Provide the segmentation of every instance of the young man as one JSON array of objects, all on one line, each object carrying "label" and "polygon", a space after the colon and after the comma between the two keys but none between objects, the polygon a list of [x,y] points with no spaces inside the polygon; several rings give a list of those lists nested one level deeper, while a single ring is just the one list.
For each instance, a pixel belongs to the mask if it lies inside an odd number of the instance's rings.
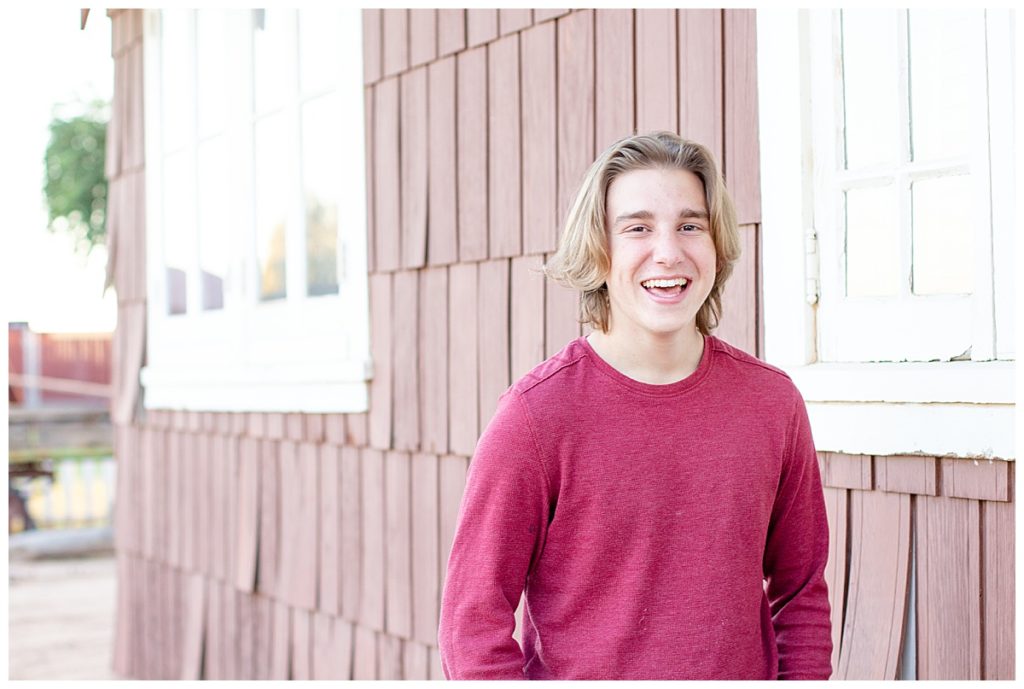
[{"label": "young man", "polygon": [[[662,132],[623,139],[606,150],[590,168],[569,214],[559,248],[545,269],[549,276],[582,291],[582,316],[595,328],[522,377],[503,396],[471,463],[443,592],[439,640],[443,668],[449,679],[826,679],[830,674],[831,637],[825,571],[829,537],[816,456],[803,400],[787,375],[709,335],[719,317],[722,287],[739,253],[735,214],[712,155],[702,146]],[[514,612],[524,590],[523,646],[513,640]]]}]

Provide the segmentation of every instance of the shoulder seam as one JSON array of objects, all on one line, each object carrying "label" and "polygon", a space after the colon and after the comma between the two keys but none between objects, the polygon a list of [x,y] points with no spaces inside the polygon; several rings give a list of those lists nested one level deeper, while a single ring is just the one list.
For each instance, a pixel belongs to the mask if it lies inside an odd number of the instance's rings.
[{"label": "shoulder seam", "polygon": [[739,363],[758,367],[791,381],[790,376],[783,371],[748,354],[749,358],[737,356],[733,351],[726,347],[716,345],[716,349],[722,354],[727,356]]},{"label": "shoulder seam", "polygon": [[542,455],[535,431],[531,413],[521,393],[513,391],[513,396],[520,406],[529,429],[531,440],[534,448],[534,452],[536,459],[540,466],[544,480],[548,500],[550,501],[552,497],[552,492],[550,479],[547,465]]},{"label": "shoulder seam", "polygon": [[587,355],[583,352],[580,352],[577,356],[570,360],[564,362],[556,368],[545,375],[529,383],[529,385],[525,385],[517,391],[520,394],[524,394],[541,383],[544,382],[565,368],[577,363]]}]

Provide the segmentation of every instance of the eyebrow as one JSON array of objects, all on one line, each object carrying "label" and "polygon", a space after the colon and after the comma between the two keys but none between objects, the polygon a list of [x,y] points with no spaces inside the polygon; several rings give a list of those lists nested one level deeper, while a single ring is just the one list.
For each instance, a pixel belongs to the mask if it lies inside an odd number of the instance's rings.
[{"label": "eyebrow", "polygon": [[[649,211],[645,210],[639,210],[620,214],[613,223],[617,224],[625,220],[649,220],[653,218],[653,214]],[[682,208],[677,217],[681,219],[684,218],[694,218],[709,219],[709,214],[706,210],[700,209]]]}]

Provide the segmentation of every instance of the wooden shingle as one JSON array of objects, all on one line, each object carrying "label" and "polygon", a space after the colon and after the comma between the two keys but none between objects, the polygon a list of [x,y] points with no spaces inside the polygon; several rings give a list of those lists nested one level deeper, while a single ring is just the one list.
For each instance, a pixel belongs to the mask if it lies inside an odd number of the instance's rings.
[{"label": "wooden shingle", "polygon": [[414,67],[433,61],[437,56],[438,29],[437,22],[437,9],[416,8],[409,10],[409,43],[410,65]]},{"label": "wooden shingle", "polygon": [[409,42],[408,9],[384,9],[382,18],[383,34],[383,76],[388,77],[403,71],[409,67]]},{"label": "wooden shingle", "polygon": [[391,356],[392,348],[392,286],[390,274],[376,274],[369,277],[371,330],[371,356],[375,364],[373,378],[370,385],[370,392],[368,419],[369,441],[374,448],[391,448],[392,400],[391,382],[392,378]]},{"label": "wooden shingle", "polygon": [[369,9],[363,8],[362,14],[363,66],[363,79],[365,84],[370,84],[380,79],[382,71],[383,59],[383,18],[381,9]]},{"label": "wooden shingle", "polygon": [[404,452],[388,452],[385,456],[385,477],[386,493],[384,499],[386,515],[386,544],[385,609],[386,613],[385,628],[387,635],[408,638],[412,631],[411,505],[410,456]]},{"label": "wooden shingle", "polygon": [[258,546],[259,542],[261,462],[259,440],[249,437],[244,437],[239,440],[237,523],[237,528],[233,535],[236,562],[234,584],[241,591],[251,592],[255,590]]},{"label": "wooden shingle", "polygon": [[374,87],[373,157],[374,165],[374,223],[373,227],[374,249],[374,268],[378,271],[391,271],[400,267],[401,189],[399,79],[392,77],[383,80]]},{"label": "wooden shingle", "polygon": [[419,371],[420,364],[419,345],[419,313],[418,292],[419,288],[418,271],[399,271],[394,274],[394,323],[392,327],[393,342],[392,347],[393,357],[392,361],[394,394],[393,405],[393,435],[392,446],[397,449],[412,450],[418,448],[420,440],[420,412]]},{"label": "wooden shingle", "polygon": [[267,596],[277,596],[279,576],[278,571],[278,552],[280,545],[280,476],[278,452],[278,445],[277,441],[264,440],[260,441],[260,492],[257,588],[260,593]]},{"label": "wooden shingle", "polygon": [[437,22],[438,40],[438,56],[445,56],[463,50],[466,46],[466,9],[439,9]]},{"label": "wooden shingle", "polygon": [[472,48],[497,38],[498,34],[498,9],[467,9],[466,13],[467,17],[467,37],[468,47]]},{"label": "wooden shingle", "polygon": [[488,93],[488,131],[494,133],[488,137],[488,207],[489,257],[494,258],[519,255],[521,251],[521,155],[520,72],[519,35],[509,35],[487,45]]},{"label": "wooden shingle", "polygon": [[940,462],[941,494],[949,497],[970,498],[982,500],[1001,501],[1009,501],[1010,477],[1010,463],[1003,460],[982,460],[951,458],[942,458]]},{"label": "wooden shingle", "polygon": [[915,456],[879,456],[874,459],[875,482],[878,490],[933,496],[938,495],[938,464],[936,458]]},{"label": "wooden shingle", "polygon": [[320,497],[319,501],[320,509],[318,520],[320,532],[319,553],[319,568],[317,607],[319,611],[336,615],[340,613],[340,572],[342,565],[340,561],[341,512],[340,491],[340,452],[338,446],[327,444],[319,447],[320,472],[319,485]]},{"label": "wooden shingle", "polygon": [[724,114],[726,147],[723,165],[726,184],[735,203],[738,225],[759,223],[761,219],[760,178],[758,126],[758,101],[756,63],[756,28],[755,9],[729,9],[724,11],[723,38],[724,65]]},{"label": "wooden shingle", "polygon": [[506,35],[510,33],[522,30],[531,26],[533,19],[532,15],[533,11],[527,8],[518,8],[514,9],[498,9],[498,26],[500,35]]},{"label": "wooden shingle", "polygon": [[679,132],[681,136],[701,143],[711,150],[719,164],[723,165],[724,146],[722,27],[722,9],[677,9],[679,46]]},{"label": "wooden shingle", "polygon": [[419,340],[420,362],[417,372],[419,378],[420,406],[419,414],[421,427],[420,447],[425,451],[438,453],[447,452],[448,446],[448,273],[445,267],[437,267],[420,271],[419,306]]},{"label": "wooden shingle", "polygon": [[571,341],[580,336],[579,312],[579,291],[563,286],[552,280],[544,279],[545,299],[545,357],[549,357],[555,354]]},{"label": "wooden shingle", "polygon": [[427,233],[428,143],[428,116],[427,67],[420,67],[400,75],[400,131],[401,201],[401,247],[403,268],[421,268],[426,262]]},{"label": "wooden shingle", "polygon": [[292,608],[290,612],[292,629],[291,638],[290,667],[290,678],[294,680],[310,680],[314,678],[312,662],[313,656],[313,643],[312,612],[301,608]]},{"label": "wooden shingle", "polygon": [[362,564],[361,541],[362,534],[360,494],[361,490],[360,465],[360,451],[353,447],[342,447],[340,453],[340,517],[341,521],[340,540],[340,585],[341,589],[340,608],[342,616],[349,621],[358,621],[361,595],[361,576]]},{"label": "wooden shingle", "polygon": [[481,47],[459,53],[457,57],[456,76],[457,130],[457,176],[459,261],[470,261],[486,259],[488,250],[487,147],[487,84],[486,47]]},{"label": "wooden shingle", "polygon": [[556,112],[550,105],[556,100],[555,30],[554,23],[544,23],[521,33],[522,127],[522,186],[523,252],[528,254],[555,250],[560,219],[557,212]]},{"label": "wooden shingle", "polygon": [[636,123],[638,132],[648,132],[657,130],[678,131],[678,91],[676,29],[676,9],[637,9],[636,14]]},{"label": "wooden shingle", "polygon": [[412,567],[412,617],[413,625],[411,637],[424,645],[437,644],[438,614],[440,590],[440,564],[439,461],[438,456],[430,454],[417,454],[412,457],[411,467]]},{"label": "wooden shingle", "polygon": [[595,11],[595,134],[597,151],[603,150],[615,141],[634,132],[635,79],[636,73],[634,63],[634,9],[600,9]]},{"label": "wooden shingle", "polygon": [[449,57],[431,63],[428,68],[428,133],[429,143],[428,178],[428,209],[427,262],[431,265],[449,264],[457,260],[458,248],[456,229],[458,207],[457,198],[457,185],[451,182],[457,178],[456,135],[456,96],[455,57]]},{"label": "wooden shingle", "polygon": [[483,431],[493,415],[500,396],[509,386],[510,355],[509,350],[509,319],[510,309],[509,286],[509,261],[505,259],[481,262],[478,267],[479,307],[478,325],[479,341],[479,430]]},{"label": "wooden shingle", "polygon": [[449,447],[453,451],[471,455],[477,439],[478,402],[477,398],[478,384],[478,345],[477,301],[478,295],[477,266],[473,264],[455,264],[449,270],[449,378]]},{"label": "wooden shingle", "polygon": [[982,619],[983,657],[982,678],[988,680],[1013,680],[1015,671],[1015,608],[1014,601],[1015,571],[1014,502],[981,502],[980,511],[983,550],[982,571]]},{"label": "wooden shingle", "polygon": [[515,381],[543,360],[545,351],[544,328],[545,277],[541,274],[543,256],[525,256],[512,259],[510,270],[510,297],[511,323],[510,344],[511,380]]},{"label": "wooden shingle", "polygon": [[564,218],[582,177],[594,158],[593,144],[594,126],[594,25],[592,10],[580,10],[572,13],[557,20],[557,56],[558,64],[557,87],[557,130],[558,170],[557,185],[558,189],[557,218]]},{"label": "wooden shingle", "polygon": [[360,462],[362,491],[361,496],[361,542],[362,566],[360,588],[360,605],[358,623],[360,627],[373,630],[384,630],[384,596],[385,564],[384,459],[381,450],[366,449],[361,452]]}]

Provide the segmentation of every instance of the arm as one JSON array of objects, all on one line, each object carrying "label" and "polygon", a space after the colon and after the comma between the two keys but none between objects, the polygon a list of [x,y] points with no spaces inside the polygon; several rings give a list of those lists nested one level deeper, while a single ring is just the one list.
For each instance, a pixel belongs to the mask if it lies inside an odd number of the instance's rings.
[{"label": "arm", "polygon": [[779,658],[779,679],[827,679],[831,673],[831,640],[830,609],[824,575],[828,554],[828,527],[818,463],[803,399],[797,393],[790,428],[787,455],[784,459],[767,538],[764,560],[764,569]]},{"label": "arm", "polygon": [[443,670],[448,679],[524,679],[524,655],[512,635],[515,625],[514,615],[532,562],[541,550],[547,525],[549,488],[523,404],[514,391],[503,396],[494,418],[481,437],[469,469],[443,590],[438,638]]}]

